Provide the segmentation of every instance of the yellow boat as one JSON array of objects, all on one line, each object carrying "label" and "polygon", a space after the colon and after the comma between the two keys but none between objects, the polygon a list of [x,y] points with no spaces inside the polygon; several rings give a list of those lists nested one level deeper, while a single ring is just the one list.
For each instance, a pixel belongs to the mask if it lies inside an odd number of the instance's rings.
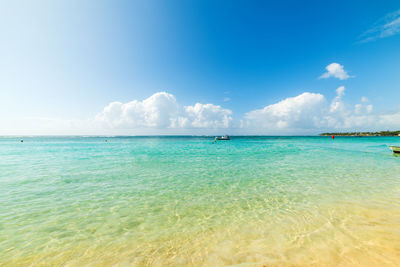
[{"label": "yellow boat", "polygon": [[400,147],[398,146],[390,146],[390,149],[395,153],[400,153]]}]

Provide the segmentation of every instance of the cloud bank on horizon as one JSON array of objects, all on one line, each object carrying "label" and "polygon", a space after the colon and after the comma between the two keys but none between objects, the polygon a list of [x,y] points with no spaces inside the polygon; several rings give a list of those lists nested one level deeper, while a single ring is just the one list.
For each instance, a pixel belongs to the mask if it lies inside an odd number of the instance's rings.
[{"label": "cloud bank on horizon", "polygon": [[[359,102],[353,106],[348,104],[344,100],[346,88],[340,85],[336,90],[336,96],[330,101],[322,93],[304,92],[296,96],[286,98],[276,103],[267,105],[263,108],[248,111],[240,118],[234,118],[233,111],[222,106],[209,103],[197,103],[187,106],[180,105],[175,96],[167,92],[158,92],[143,100],[133,100],[126,103],[112,102],[105,106],[95,117],[84,120],[69,120],[46,118],[30,118],[32,124],[44,126],[44,131],[52,131],[51,125],[62,130],[64,134],[106,134],[121,135],[174,134],[197,134],[210,135],[222,133],[237,134],[273,134],[277,135],[308,134],[315,134],[327,131],[364,131],[400,128],[400,111],[388,113],[373,113],[373,106],[366,96],[361,96]],[[331,63],[326,68],[327,72],[323,74],[320,78],[334,77],[340,80],[345,80],[352,77],[345,71],[343,66],[337,63]]]},{"label": "cloud bank on horizon", "polygon": [[181,129],[204,128],[211,129],[228,128],[232,119],[231,115],[232,111],[217,105],[196,103],[195,105],[182,107],[178,105],[175,96],[166,92],[159,92],[142,101],[134,100],[128,103],[113,102],[106,106],[102,112],[96,116],[95,121],[100,123],[109,128],[123,129],[150,128],[161,130],[166,128],[173,129]]},{"label": "cloud bank on horizon", "polygon": [[[113,102],[106,106],[102,112],[97,115],[95,121],[110,129],[128,129],[132,130],[146,128],[164,132],[180,133],[184,130],[197,130],[191,133],[209,134],[210,130],[240,134],[313,134],[323,131],[394,129],[400,128],[400,111],[386,114],[373,114],[373,106],[365,96],[360,97],[360,102],[352,106],[344,103],[345,89],[344,85],[336,88],[336,95],[330,102],[322,93],[305,92],[297,96],[287,98],[273,104],[268,105],[261,109],[252,110],[244,114],[243,118],[234,120],[232,111],[218,105],[197,103],[192,106],[180,106],[174,96],[166,92],[159,92],[142,101],[134,100],[128,103]],[[333,63],[326,67],[328,72],[323,74],[323,78],[333,77],[343,80],[350,77],[341,64]]]},{"label": "cloud bank on horizon", "polygon": [[[93,118],[85,120],[69,120],[46,118],[31,118],[31,124],[42,125],[45,131],[51,131],[51,125],[62,130],[64,134],[101,134],[124,135],[170,134],[239,134],[282,134],[286,135],[299,134],[315,134],[327,131],[364,131],[400,128],[400,111],[388,113],[373,113],[373,106],[366,96],[361,96],[359,102],[353,106],[348,104],[344,100],[346,88],[340,85],[336,90],[336,96],[330,101],[322,93],[304,92],[296,96],[286,98],[276,103],[267,105],[263,108],[248,111],[240,118],[235,118],[232,110],[210,103],[197,103],[187,106],[180,105],[175,96],[167,92],[158,92],[143,100],[133,100],[127,103],[111,102]],[[334,77],[340,80],[351,78],[339,63],[331,63],[326,68],[327,72],[323,74],[320,78]]]},{"label": "cloud bank on horizon", "polygon": [[232,111],[217,105],[196,103],[192,106],[180,106],[173,95],[165,92],[159,92],[142,101],[135,100],[128,103],[113,102],[106,106],[103,111],[96,116],[95,121],[109,130],[131,130],[131,134],[135,134],[135,129],[148,129],[150,134],[154,131],[158,134],[169,133],[181,133],[204,134],[219,132],[232,132],[238,134],[314,134],[323,131],[363,130],[380,129],[394,129],[400,128],[400,112],[381,114],[373,114],[373,106],[364,95],[360,98],[360,102],[352,106],[346,104],[343,99],[345,92],[345,87],[341,86],[336,89],[336,95],[330,102],[323,94],[306,92],[294,97],[290,97],[276,103],[246,113],[242,119],[234,120]]},{"label": "cloud bank on horizon", "polygon": [[[113,102],[106,106],[103,111],[96,116],[95,121],[110,130],[128,130],[143,129],[155,130],[159,133],[182,133],[207,134],[211,132],[231,132],[239,134],[313,134],[323,131],[394,129],[400,128],[400,112],[381,114],[373,114],[373,106],[365,96],[360,96],[360,102],[352,106],[345,103],[344,99],[346,87],[341,86],[336,89],[336,95],[330,102],[322,93],[305,92],[299,95],[287,98],[273,104],[268,105],[261,109],[252,110],[244,114],[242,118],[234,118],[232,110],[209,103],[205,104],[197,103],[192,106],[183,106],[179,105],[174,95],[164,92],[159,92],[142,101],[134,100],[128,103]],[[321,75],[320,79],[332,77],[342,80],[353,78],[345,70],[343,66],[337,63],[331,63],[326,68],[327,72]]]}]

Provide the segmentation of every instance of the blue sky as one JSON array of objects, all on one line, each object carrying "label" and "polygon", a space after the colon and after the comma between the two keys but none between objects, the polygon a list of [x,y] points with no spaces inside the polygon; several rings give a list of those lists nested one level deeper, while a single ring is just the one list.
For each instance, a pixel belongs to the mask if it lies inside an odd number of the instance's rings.
[{"label": "blue sky", "polygon": [[[215,134],[219,133],[248,134],[313,134],[323,131],[400,129],[400,1],[134,1],[3,1],[0,5],[0,134]],[[336,62],[350,78],[340,80],[334,76],[321,78],[327,66]],[[331,108],[339,101],[340,109]]]}]

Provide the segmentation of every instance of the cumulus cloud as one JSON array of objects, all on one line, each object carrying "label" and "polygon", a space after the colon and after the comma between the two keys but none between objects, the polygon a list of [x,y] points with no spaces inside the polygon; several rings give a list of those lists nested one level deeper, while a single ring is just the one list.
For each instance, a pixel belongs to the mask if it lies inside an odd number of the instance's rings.
[{"label": "cumulus cloud", "polygon": [[360,104],[356,104],[354,109],[354,113],[357,114],[367,114],[371,113],[373,109],[373,105],[372,104],[366,105]]},{"label": "cumulus cloud", "polygon": [[398,34],[400,34],[400,10],[396,11],[388,14],[382,18],[377,22],[375,24],[372,28],[363,33],[359,38],[361,43],[364,42],[368,42],[373,41],[377,39],[384,38]]},{"label": "cumulus cloud", "polygon": [[173,95],[165,92],[159,92],[142,101],[134,100],[127,103],[113,102],[106,106],[101,113],[96,116],[96,121],[110,128],[123,129],[136,129],[153,128],[157,129],[200,128],[207,128],[211,129],[222,128],[228,128],[232,119],[232,110],[225,109],[218,105],[197,103],[193,106],[186,106],[181,108]]},{"label": "cumulus cloud", "polygon": [[228,128],[230,123],[232,119],[232,111],[228,109],[225,109],[218,105],[208,104],[203,104],[197,103],[193,106],[185,106],[183,116],[178,117],[178,123],[173,125],[173,127],[194,128]]},{"label": "cumulus cloud", "polygon": [[263,108],[246,113],[241,127],[260,128],[265,128],[272,131],[280,130],[301,129],[314,128],[318,125],[322,110],[326,103],[325,97],[321,94],[306,92],[295,97],[287,98],[275,104],[269,105]]},{"label": "cumulus cloud", "polygon": [[[306,92],[246,113],[239,122],[232,119],[232,111],[218,105],[197,103],[189,106],[180,106],[174,96],[165,92],[159,92],[142,101],[134,100],[127,103],[113,102],[108,105],[94,118],[81,119],[45,118],[30,117],[23,120],[3,120],[2,134],[75,134],[96,135],[169,134],[286,134],[314,134],[332,131],[376,131],[389,129],[394,130],[400,129],[400,110],[383,113],[375,112],[372,104],[363,96],[358,103],[350,104],[345,102],[346,90],[343,86],[336,89],[336,96],[329,101],[323,94]],[[33,133],[32,129],[36,129]]]},{"label": "cumulus cloud", "polygon": [[344,103],[345,87],[342,86],[336,89],[336,95],[330,103],[325,98],[322,94],[310,93],[304,93],[295,97],[291,97],[274,104],[265,107],[261,109],[251,111],[246,114],[241,124],[242,128],[250,132],[271,133],[302,134],[323,132],[324,131],[352,131],[392,129],[396,129],[400,128],[400,112],[395,112],[379,114],[373,114],[373,104],[367,104],[365,100],[360,103],[355,104],[354,108]]},{"label": "cumulus cloud", "polygon": [[178,109],[178,105],[174,96],[165,92],[159,92],[142,101],[133,100],[133,101],[127,103],[113,102],[106,106],[102,112],[96,116],[96,120],[104,123],[108,126],[114,128],[148,128],[146,127],[155,128],[163,128],[168,127],[171,123],[171,118],[177,115]]},{"label": "cumulus cloud", "polygon": [[338,97],[342,97],[343,96],[345,91],[345,87],[343,86],[341,86],[336,89],[336,90]]},{"label": "cumulus cloud", "polygon": [[342,97],[344,94],[345,88],[344,86],[340,86],[340,87],[336,89],[337,95],[333,100],[330,106],[330,112],[343,112],[345,108],[344,103],[342,99]]},{"label": "cumulus cloud", "polygon": [[379,126],[377,122],[379,120],[377,115],[371,114],[373,109],[373,104],[366,105],[365,102],[366,98],[364,96],[361,100],[362,103],[358,103],[354,105],[354,109],[348,108],[346,106],[343,99],[345,88],[342,86],[336,90],[337,94],[335,98],[332,100],[330,108],[329,113],[325,113],[321,120],[320,126],[326,129],[347,130],[360,130],[364,129],[378,128]]},{"label": "cumulus cloud", "polygon": [[337,78],[341,80],[345,80],[352,77],[345,71],[343,66],[337,63],[332,63],[327,66],[326,67],[327,72],[323,74],[318,78],[322,79],[329,78],[329,77],[333,77]]}]

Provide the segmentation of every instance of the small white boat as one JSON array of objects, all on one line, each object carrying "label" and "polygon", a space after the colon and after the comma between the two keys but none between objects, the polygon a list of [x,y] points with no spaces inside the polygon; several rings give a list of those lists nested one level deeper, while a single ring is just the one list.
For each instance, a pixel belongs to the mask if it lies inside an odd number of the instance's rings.
[{"label": "small white boat", "polygon": [[395,153],[400,153],[400,147],[398,146],[390,146],[390,149]]},{"label": "small white boat", "polygon": [[215,141],[218,140],[230,140],[229,136],[227,135],[226,135],[219,137],[215,137]]}]

